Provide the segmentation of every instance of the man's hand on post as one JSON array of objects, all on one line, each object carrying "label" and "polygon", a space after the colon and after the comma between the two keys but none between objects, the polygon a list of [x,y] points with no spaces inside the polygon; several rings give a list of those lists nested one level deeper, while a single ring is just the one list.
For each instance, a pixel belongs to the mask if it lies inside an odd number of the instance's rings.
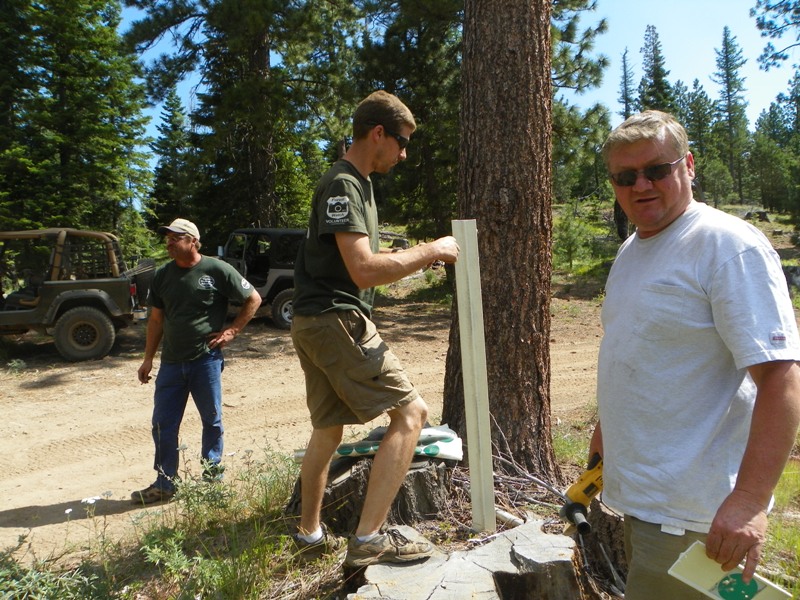
[{"label": "man's hand on post", "polygon": [[446,263],[455,263],[457,260],[459,255],[460,249],[456,240],[453,236],[444,236],[446,237],[439,238],[432,243],[437,245],[437,260],[440,260]]}]

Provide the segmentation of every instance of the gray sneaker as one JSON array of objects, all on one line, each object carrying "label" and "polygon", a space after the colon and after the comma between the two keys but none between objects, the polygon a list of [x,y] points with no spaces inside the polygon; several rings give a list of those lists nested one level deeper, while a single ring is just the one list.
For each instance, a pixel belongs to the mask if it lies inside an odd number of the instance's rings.
[{"label": "gray sneaker", "polygon": [[342,554],[345,550],[346,544],[344,539],[331,534],[328,530],[324,523],[321,525],[323,536],[318,542],[307,542],[296,535],[292,536],[297,552],[296,557],[303,562],[309,562],[317,559],[324,555],[337,555]]},{"label": "gray sneaker", "polygon": [[393,563],[414,561],[429,557],[434,551],[433,545],[426,540],[411,541],[398,530],[392,528],[384,531],[368,542],[359,542],[355,535],[349,539],[345,565],[352,567],[362,567],[382,562],[388,562]]}]

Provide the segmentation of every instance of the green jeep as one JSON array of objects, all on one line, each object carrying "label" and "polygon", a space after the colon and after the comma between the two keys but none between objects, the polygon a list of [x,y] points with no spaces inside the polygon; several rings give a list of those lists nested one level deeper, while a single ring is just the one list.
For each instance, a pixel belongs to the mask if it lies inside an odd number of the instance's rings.
[{"label": "green jeep", "polygon": [[292,302],[294,291],[294,264],[300,245],[306,234],[305,229],[261,228],[243,228],[232,231],[224,247],[219,248],[219,257],[233,266],[249,281],[262,297],[263,305],[269,305],[273,323],[280,329],[290,329],[292,319]]},{"label": "green jeep", "polygon": [[117,330],[131,324],[135,318],[146,318],[144,304],[154,267],[153,261],[143,259],[135,269],[128,269],[123,259],[118,239],[109,233],[62,228],[0,232],[0,335],[22,334],[32,329],[53,336],[55,345],[62,357],[70,361],[98,359],[107,355],[115,342]]}]

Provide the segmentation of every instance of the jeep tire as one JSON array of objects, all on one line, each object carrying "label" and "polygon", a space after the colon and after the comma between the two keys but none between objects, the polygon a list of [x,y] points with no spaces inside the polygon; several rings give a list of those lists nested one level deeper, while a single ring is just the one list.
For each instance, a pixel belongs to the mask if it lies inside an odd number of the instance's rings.
[{"label": "jeep tire", "polygon": [[271,304],[272,319],[275,326],[280,329],[287,330],[291,328],[292,318],[293,315],[292,304],[294,293],[294,289],[287,289],[278,293],[274,298]]},{"label": "jeep tire", "polygon": [[103,312],[95,308],[87,306],[79,306],[66,311],[56,322],[53,335],[55,346],[64,359],[75,362],[85,360],[100,359],[108,354],[114,343],[116,334],[114,326],[110,318]]}]

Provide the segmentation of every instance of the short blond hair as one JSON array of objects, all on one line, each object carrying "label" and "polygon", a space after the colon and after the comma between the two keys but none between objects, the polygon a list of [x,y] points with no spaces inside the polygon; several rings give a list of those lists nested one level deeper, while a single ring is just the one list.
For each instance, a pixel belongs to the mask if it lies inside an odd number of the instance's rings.
[{"label": "short blond hair", "polygon": [[631,116],[611,132],[606,139],[600,151],[607,168],[610,154],[613,150],[621,146],[629,145],[642,140],[659,140],[666,135],[671,141],[679,156],[683,156],[689,152],[689,145],[688,136],[685,129],[671,114],[656,110],[647,110]]},{"label": "short blond hair", "polygon": [[383,90],[379,90],[371,94],[361,101],[353,114],[353,135],[354,139],[364,138],[375,125],[381,125],[395,132],[399,131],[403,125],[410,127],[413,132],[416,128],[416,123],[413,115],[410,110],[399,98]]}]

